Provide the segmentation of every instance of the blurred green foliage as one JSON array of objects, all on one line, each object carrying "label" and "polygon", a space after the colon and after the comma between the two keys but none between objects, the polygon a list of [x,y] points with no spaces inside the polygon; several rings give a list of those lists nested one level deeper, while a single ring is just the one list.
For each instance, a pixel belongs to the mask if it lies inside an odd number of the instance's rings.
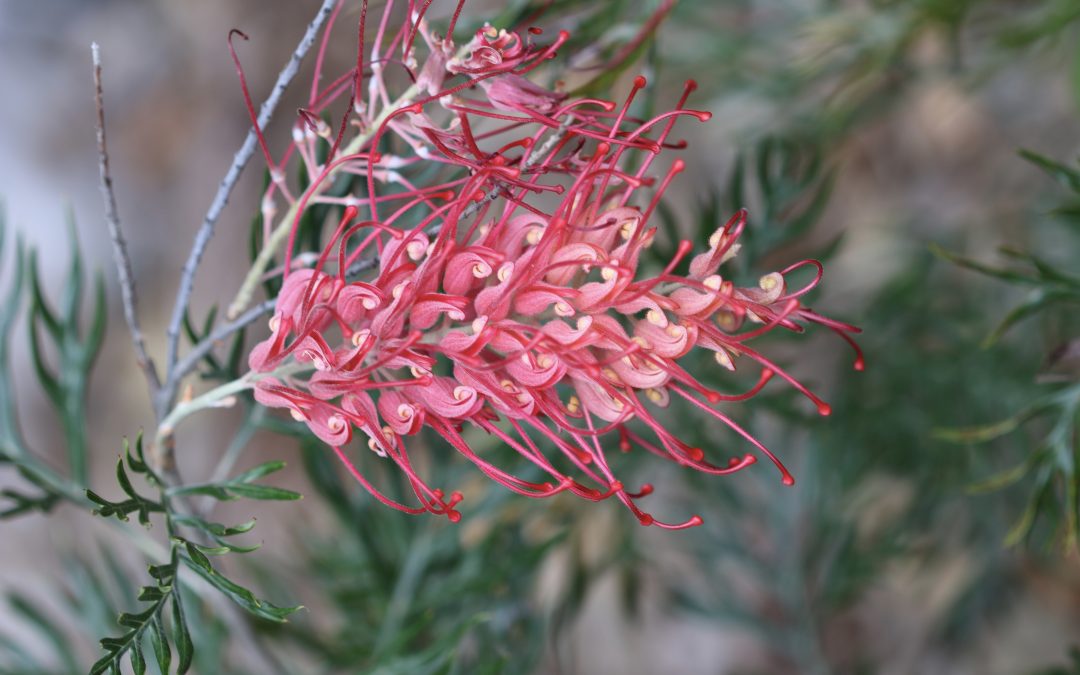
[{"label": "blurred green foliage", "polygon": [[[1080,337],[1074,332],[1080,328],[1072,318],[1080,301],[1080,277],[1033,254],[1003,246],[999,251],[1010,264],[998,267],[942,252],[943,256],[962,266],[1012,285],[1028,289],[1022,301],[1010,310],[983,343],[988,346],[994,344],[1011,328],[1037,315],[1056,315],[1069,333],[1044,359],[1043,380],[1049,382],[1048,390],[1026,402],[1017,413],[999,422],[986,426],[945,432],[945,436],[957,441],[976,442],[997,438],[1022,429],[1042,434],[1019,463],[979,483],[974,489],[981,492],[998,490],[1021,481],[1033,484],[1027,506],[1005,539],[1010,545],[1031,539],[1040,520],[1044,520],[1051,539],[1061,538],[1069,550],[1076,551],[1080,545],[1080,379]],[[1070,191],[1069,197],[1051,213],[1071,222],[1075,217],[1073,211],[1080,196],[1080,170],[1026,150],[1020,155],[1041,169]]]}]

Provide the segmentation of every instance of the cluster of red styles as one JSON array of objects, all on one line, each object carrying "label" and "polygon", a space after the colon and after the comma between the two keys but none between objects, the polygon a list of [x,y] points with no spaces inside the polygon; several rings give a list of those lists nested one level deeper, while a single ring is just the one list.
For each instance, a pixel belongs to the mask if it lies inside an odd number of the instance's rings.
[{"label": "cluster of red styles", "polygon": [[[682,441],[656,417],[670,403],[693,406],[727,427],[776,465],[786,485],[794,480],[776,457],[724,411],[730,404],[752,398],[774,377],[782,378],[828,415],[829,407],[778,365],[748,345],[754,339],[777,328],[800,333],[806,323],[823,324],[850,342],[857,328],[815,314],[799,301],[821,279],[821,263],[809,259],[761,277],[755,287],[738,287],[717,272],[737,252],[747,213],[739,212],[713,232],[704,251],[683,240],[672,257],[649,273],[642,262],[658,233],[650,221],[660,199],[685,162],[663,156],[686,145],[668,138],[678,119],[709,120],[709,113],[683,107],[696,85],[690,81],[673,109],[646,120],[628,112],[645,79],[638,77],[624,103],[569,96],[526,79],[568,39],[564,32],[548,45],[537,44],[539,28],[515,32],[484,26],[460,49],[451,40],[460,4],[444,37],[435,33],[423,15],[431,3],[408,0],[403,25],[391,29],[394,1],[387,2],[369,51],[364,46],[366,6],[361,16],[357,66],[320,90],[317,72],[308,107],[299,115],[287,155],[276,165],[267,153],[273,179],[264,198],[264,211],[273,214],[280,199],[296,209],[293,239],[303,210],[314,204],[338,204],[344,214],[321,254],[293,258],[289,246],[270,336],[249,354],[258,403],[287,410],[334,450],[351,474],[382,503],[409,513],[431,512],[458,521],[461,495],[431,486],[409,453],[409,437],[428,427],[493,480],[519,494],[543,498],[567,491],[589,500],[618,499],[644,524],[677,529],[701,524],[699,515],[677,523],[660,522],[638,505],[653,486],[625,486],[609,464],[609,445],[623,452],[643,450],[703,473],[732,474],[756,462],[754,453],[715,461],[707,451]],[[358,436],[372,453],[401,471],[417,501],[411,504],[392,500],[361,472],[346,450]],[[752,368],[761,375],[747,392],[725,393],[706,386],[679,362],[694,350],[709,350],[716,369]],[[540,469],[498,466],[467,439],[477,433],[489,435],[509,453]],[[299,196],[290,193],[281,169],[295,152],[315,179]],[[364,196],[325,196],[327,183],[340,173],[367,178]],[[348,111],[337,132],[318,118],[332,102],[349,96]],[[789,289],[786,276],[808,267],[810,283]],[[333,144],[327,161],[316,161],[319,142]],[[408,176],[438,176],[437,184],[415,185]],[[362,138],[357,152],[347,146],[347,138]],[[325,35],[316,70],[322,71]]]}]

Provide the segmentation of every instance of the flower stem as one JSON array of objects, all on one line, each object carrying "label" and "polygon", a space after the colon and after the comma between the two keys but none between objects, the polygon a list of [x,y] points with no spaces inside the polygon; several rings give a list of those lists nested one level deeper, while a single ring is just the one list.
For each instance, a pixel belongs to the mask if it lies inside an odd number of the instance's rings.
[{"label": "flower stem", "polygon": [[178,424],[187,417],[202,410],[210,408],[230,407],[229,398],[241,392],[252,388],[256,382],[265,378],[287,376],[310,369],[311,365],[290,361],[269,372],[261,373],[252,371],[237,379],[227,382],[188,401],[182,401],[173,408],[158,426],[155,437],[155,448],[167,447]]}]

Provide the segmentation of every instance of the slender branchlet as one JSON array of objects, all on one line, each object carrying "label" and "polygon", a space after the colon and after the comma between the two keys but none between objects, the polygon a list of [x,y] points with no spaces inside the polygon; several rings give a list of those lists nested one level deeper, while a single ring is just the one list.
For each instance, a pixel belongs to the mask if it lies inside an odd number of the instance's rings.
[{"label": "slender branchlet", "polygon": [[247,135],[220,184],[195,238],[193,246],[183,269],[176,299],[167,332],[166,381],[155,401],[159,419],[165,414],[174,401],[182,374],[178,374],[176,369],[181,329],[184,316],[189,306],[197,268],[214,233],[216,225],[242,172],[254,154],[262,129],[268,125],[281,97],[294,78],[302,61],[315,42],[321,28],[341,0],[323,0],[322,4],[287,63],[280,73],[270,94],[261,106],[257,120]]},{"label": "slender branchlet", "polygon": [[152,397],[157,397],[161,386],[155,365],[147,351],[137,312],[138,307],[136,290],[131,261],[121,226],[111,176],[106,134],[100,48],[97,43],[92,43],[93,80],[95,88],[96,126],[100,180],[100,189],[104,205],[104,214],[112,245],[114,260],[120,285],[124,316],[130,332],[139,366],[143,371]]}]

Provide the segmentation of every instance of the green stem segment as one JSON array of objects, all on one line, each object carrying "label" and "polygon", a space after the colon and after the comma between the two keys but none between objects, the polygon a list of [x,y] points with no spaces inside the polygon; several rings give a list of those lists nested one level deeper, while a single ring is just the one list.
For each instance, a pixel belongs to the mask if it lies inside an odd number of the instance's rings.
[{"label": "green stem segment", "polygon": [[155,437],[155,447],[160,448],[171,442],[170,438],[181,421],[191,415],[205,409],[217,407],[228,407],[228,398],[253,387],[260,380],[270,377],[283,377],[311,369],[311,365],[290,361],[269,372],[264,373],[250,372],[235,380],[223,384],[191,400],[179,403],[162,421],[158,427]]}]

